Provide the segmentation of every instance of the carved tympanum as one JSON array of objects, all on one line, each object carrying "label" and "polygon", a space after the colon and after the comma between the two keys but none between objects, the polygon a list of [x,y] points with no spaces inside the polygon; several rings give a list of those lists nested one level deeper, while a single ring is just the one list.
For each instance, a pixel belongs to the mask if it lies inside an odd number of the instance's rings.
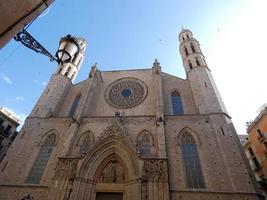
[{"label": "carved tympanum", "polygon": [[125,181],[125,175],[124,170],[119,161],[118,161],[116,157],[112,158],[110,162],[108,162],[102,171],[99,177],[99,182],[110,183],[121,183]]}]

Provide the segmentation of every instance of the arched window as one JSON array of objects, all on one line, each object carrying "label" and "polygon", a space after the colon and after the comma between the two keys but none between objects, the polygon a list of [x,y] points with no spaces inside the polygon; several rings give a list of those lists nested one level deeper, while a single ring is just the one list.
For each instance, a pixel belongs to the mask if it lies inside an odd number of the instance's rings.
[{"label": "arched window", "polygon": [[71,80],[73,80],[76,74],[76,72],[74,71],[71,77]]},{"label": "arched window", "polygon": [[146,131],[145,131],[141,133],[140,133],[138,137],[138,150],[141,156],[146,156],[151,154],[151,150],[153,143],[153,139],[151,133],[150,133]]},{"label": "arched window", "polygon": [[93,133],[92,133],[89,131],[81,135],[81,137],[79,141],[79,150],[80,154],[84,155],[84,154],[88,153],[87,152],[93,144],[94,142],[94,137]]},{"label": "arched window", "polygon": [[54,147],[56,139],[56,135],[55,134],[51,134],[47,136],[45,141],[42,146],[32,167],[29,175],[26,180],[26,183],[37,184],[39,184],[41,180],[43,174],[49,159]]},{"label": "arched window", "polygon": [[77,108],[79,102],[80,96],[80,95],[76,97],[72,104],[72,106],[69,112],[69,116],[68,114],[69,117],[73,117]]},{"label": "arched window", "polygon": [[197,146],[194,139],[191,134],[187,133],[189,132],[184,132],[181,136],[180,140],[183,159],[186,178],[187,187],[190,188],[205,188],[200,162],[198,154]]},{"label": "arched window", "polygon": [[195,49],[193,43],[190,43],[191,48],[193,53],[195,53]]},{"label": "arched window", "polygon": [[191,61],[190,60],[188,61],[189,67],[190,69],[194,69],[193,68]]},{"label": "arched window", "polygon": [[181,97],[178,91],[173,91],[175,92],[172,92],[171,96],[172,100],[173,114],[176,115],[180,115],[184,114],[183,109]]},{"label": "arched window", "polygon": [[66,71],[64,75],[67,76],[68,76],[69,72],[70,74],[71,68],[70,66],[69,66]]},{"label": "arched window", "polygon": [[187,48],[186,47],[184,48],[186,56],[190,55],[189,54]]}]

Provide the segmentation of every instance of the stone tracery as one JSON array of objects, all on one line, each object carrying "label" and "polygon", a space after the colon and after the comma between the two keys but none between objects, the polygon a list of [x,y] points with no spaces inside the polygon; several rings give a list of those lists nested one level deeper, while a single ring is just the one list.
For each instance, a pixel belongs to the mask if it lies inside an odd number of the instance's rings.
[{"label": "stone tracery", "polygon": [[134,107],[138,105],[143,102],[146,97],[147,93],[147,88],[145,84],[142,81],[135,78],[122,78],[110,84],[106,91],[105,96],[107,102],[112,106],[116,108],[129,108]]}]

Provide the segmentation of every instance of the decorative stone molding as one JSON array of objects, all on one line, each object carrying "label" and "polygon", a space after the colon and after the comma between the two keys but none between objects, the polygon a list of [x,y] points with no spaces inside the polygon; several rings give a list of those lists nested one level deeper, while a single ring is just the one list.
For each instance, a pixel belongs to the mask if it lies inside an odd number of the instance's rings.
[{"label": "decorative stone molding", "polygon": [[76,158],[59,158],[55,172],[54,179],[73,179],[75,176],[77,168],[78,159]]},{"label": "decorative stone molding", "polygon": [[103,138],[106,137],[112,136],[123,137],[125,136],[123,128],[117,121],[117,120],[115,121],[109,126],[105,129],[101,137]]},{"label": "decorative stone molding", "polygon": [[166,160],[158,159],[148,159],[144,160],[144,177],[143,177],[146,181],[157,182],[165,182],[168,180],[167,173],[167,162]]}]

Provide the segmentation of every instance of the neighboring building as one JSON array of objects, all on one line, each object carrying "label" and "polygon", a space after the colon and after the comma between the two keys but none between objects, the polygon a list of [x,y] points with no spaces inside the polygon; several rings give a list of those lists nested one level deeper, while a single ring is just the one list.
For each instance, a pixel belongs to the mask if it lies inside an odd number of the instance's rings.
[{"label": "neighboring building", "polygon": [[7,151],[9,147],[16,137],[18,133],[16,130],[19,125],[20,121],[20,119],[13,113],[7,109],[3,107],[0,107],[0,162],[1,162]]},{"label": "neighboring building", "polygon": [[10,0],[6,1],[1,1],[0,4],[0,38],[0,49],[8,42],[22,29],[33,20],[43,11],[54,1],[52,0],[35,0],[27,1],[29,0],[24,1],[18,0]]},{"label": "neighboring building", "polygon": [[248,135],[246,134],[244,135],[238,135],[240,141],[242,145],[246,143],[248,139]]},{"label": "neighboring building", "polygon": [[250,164],[254,172],[254,174],[261,188],[265,195],[266,197],[267,193],[267,107],[264,107],[255,119],[255,120],[249,123],[247,128],[248,136],[248,141],[243,145]]},{"label": "neighboring building", "polygon": [[[114,71],[99,71],[96,65],[92,67],[87,79],[76,84],[72,84],[83,60],[85,41],[79,38],[75,39],[79,46],[79,51],[69,62],[58,66],[56,73],[51,78],[46,88],[27,119],[18,137],[14,142],[0,166],[0,199],[18,199],[29,196],[39,200],[51,199],[124,200],[215,200],[255,200],[260,198],[255,187],[256,183],[231,120],[225,108],[198,42],[193,36],[191,30],[183,30],[179,35],[181,53],[187,78],[182,79],[161,71],[160,63],[155,59],[152,68],[146,69],[118,70]],[[65,41],[64,37],[61,42]]]}]

